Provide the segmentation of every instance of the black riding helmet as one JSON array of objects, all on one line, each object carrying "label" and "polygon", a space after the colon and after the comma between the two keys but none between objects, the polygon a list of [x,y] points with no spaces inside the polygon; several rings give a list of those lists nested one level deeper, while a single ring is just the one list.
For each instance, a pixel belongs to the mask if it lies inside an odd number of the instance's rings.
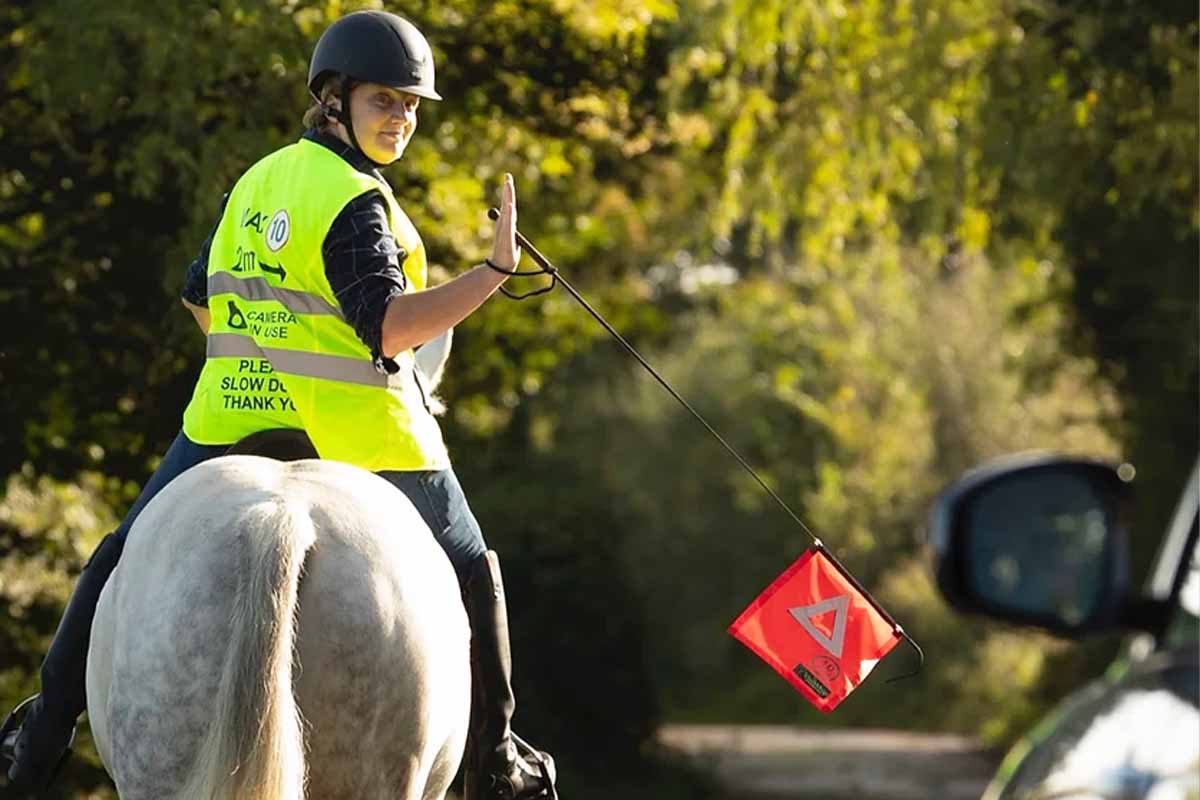
[{"label": "black riding helmet", "polygon": [[[352,126],[348,107],[349,89],[357,83],[376,83],[431,100],[442,100],[435,88],[435,75],[432,51],[426,39],[414,25],[397,15],[381,11],[358,11],[345,16],[333,23],[322,35],[317,44],[310,64],[308,83],[310,92],[328,115],[343,122],[355,147],[362,153]],[[330,75],[340,76],[343,111],[325,106],[319,95],[322,86]]]}]

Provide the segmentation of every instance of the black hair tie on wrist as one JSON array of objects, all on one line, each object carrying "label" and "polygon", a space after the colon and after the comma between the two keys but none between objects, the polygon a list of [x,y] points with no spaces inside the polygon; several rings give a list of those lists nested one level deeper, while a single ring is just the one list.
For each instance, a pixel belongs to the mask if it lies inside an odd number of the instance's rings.
[{"label": "black hair tie on wrist", "polygon": [[501,267],[489,258],[485,258],[484,263],[491,269],[505,275],[526,277],[547,274],[552,277],[551,283],[546,287],[520,295],[512,293],[502,285],[499,287],[500,291],[508,297],[515,300],[522,300],[549,292],[556,286],[558,280],[556,270],[541,268],[534,270],[523,271],[515,269],[510,270]]}]

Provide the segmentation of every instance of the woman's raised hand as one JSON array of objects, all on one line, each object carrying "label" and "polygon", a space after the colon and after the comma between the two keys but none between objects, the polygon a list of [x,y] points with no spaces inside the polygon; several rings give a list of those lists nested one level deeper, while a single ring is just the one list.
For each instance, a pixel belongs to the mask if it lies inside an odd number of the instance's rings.
[{"label": "woman's raised hand", "polygon": [[521,254],[515,239],[517,214],[516,205],[515,185],[511,174],[505,173],[499,209],[499,217],[496,221],[493,248],[491,259],[496,266],[506,270],[515,270]]}]

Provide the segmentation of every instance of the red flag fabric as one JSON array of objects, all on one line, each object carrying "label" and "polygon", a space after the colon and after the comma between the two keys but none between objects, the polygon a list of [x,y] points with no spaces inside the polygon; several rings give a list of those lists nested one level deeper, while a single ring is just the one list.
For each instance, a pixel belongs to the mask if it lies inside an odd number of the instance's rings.
[{"label": "red flag fabric", "polygon": [[744,610],[730,627],[728,632],[759,656],[823,712],[831,712],[865,679],[877,663],[901,641],[898,632],[840,571],[821,548],[814,547],[806,551]]}]

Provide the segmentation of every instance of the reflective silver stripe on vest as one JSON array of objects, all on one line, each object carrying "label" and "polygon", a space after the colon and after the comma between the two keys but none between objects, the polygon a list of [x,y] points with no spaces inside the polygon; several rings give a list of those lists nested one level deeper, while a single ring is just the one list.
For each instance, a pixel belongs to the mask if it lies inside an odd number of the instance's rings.
[{"label": "reflective silver stripe on vest", "polygon": [[234,357],[268,359],[275,371],[293,375],[379,387],[387,387],[392,384],[389,380],[389,376],[379,372],[370,360],[273,348],[260,348],[251,337],[239,334],[215,333],[207,337],[207,356],[212,357]]},{"label": "reflective silver stripe on vest", "polygon": [[306,292],[272,286],[262,277],[238,278],[227,272],[216,272],[208,276],[208,292],[209,296],[226,293],[230,293],[249,301],[273,300],[281,304],[288,310],[295,313],[332,315],[342,319],[341,311],[323,298]]}]

